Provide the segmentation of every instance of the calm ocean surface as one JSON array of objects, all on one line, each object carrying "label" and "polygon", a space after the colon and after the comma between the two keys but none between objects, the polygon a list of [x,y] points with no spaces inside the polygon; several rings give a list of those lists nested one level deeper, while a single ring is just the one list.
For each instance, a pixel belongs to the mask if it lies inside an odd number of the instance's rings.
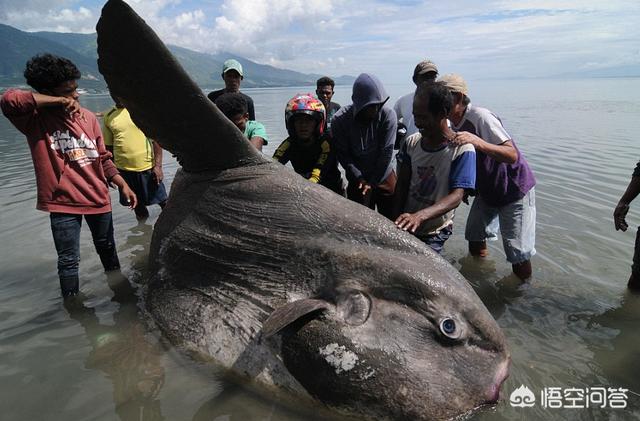
[{"label": "calm ocean surface", "polygon": [[[537,176],[537,254],[533,259],[534,277],[523,286],[513,280],[500,243],[491,244],[491,257],[482,263],[468,257],[462,231],[469,206],[459,208],[454,235],[446,244],[444,256],[464,274],[504,330],[512,351],[512,373],[503,388],[503,399],[497,406],[474,413],[471,420],[615,420],[640,418],[640,297],[626,291],[636,227],[640,224],[640,198],[632,207],[628,219],[631,228],[626,234],[614,231],[612,212],[640,156],[640,146],[634,125],[640,121],[640,79],[591,79],[587,80],[541,80],[469,81],[472,102],[498,113]],[[287,409],[222,380],[221,374],[211,367],[188,359],[147,328],[138,311],[139,295],[135,288],[143,281],[151,233],[160,208],[150,207],[151,218],[139,224],[132,213],[118,205],[116,191],[112,192],[116,238],[123,274],[106,276],[102,270],[86,226],[82,233],[81,289],[86,298],[85,307],[65,308],[60,297],[56,269],[56,255],[46,214],[35,209],[35,182],[29,149],[23,136],[4,117],[0,117],[0,268],[0,420],[313,420],[313,408]],[[541,407],[540,394],[544,388],[581,389],[598,387],[627,388],[627,409],[556,409]],[[270,156],[285,136],[284,104],[296,92],[314,92],[314,87],[245,90],[255,101],[257,118],[264,123],[271,138],[264,151]],[[534,408],[512,408],[508,396],[523,384],[538,397]],[[108,96],[82,96],[81,103],[95,112],[112,106]],[[165,182],[169,187],[178,164],[165,152]],[[336,87],[335,102],[349,104],[350,87]],[[408,86],[387,86],[392,102],[412,88]]]}]

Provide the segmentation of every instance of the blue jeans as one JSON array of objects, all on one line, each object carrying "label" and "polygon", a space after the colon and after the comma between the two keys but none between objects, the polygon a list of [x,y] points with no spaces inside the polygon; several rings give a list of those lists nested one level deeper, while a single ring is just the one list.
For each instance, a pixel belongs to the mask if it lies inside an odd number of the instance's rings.
[{"label": "blue jeans", "polygon": [[442,252],[445,241],[452,235],[452,231],[453,225],[449,225],[449,226],[442,228],[438,233],[422,237],[418,237],[419,239],[432,248],[432,250],[439,254]]},{"label": "blue jeans", "polygon": [[[50,213],[51,227],[54,241],[58,256],[58,274],[62,284],[64,280],[77,280],[80,256],[80,233],[83,214]],[[115,245],[112,216],[111,212],[99,214],[89,214],[83,215],[92,234],[94,245],[106,272],[120,267]]]}]

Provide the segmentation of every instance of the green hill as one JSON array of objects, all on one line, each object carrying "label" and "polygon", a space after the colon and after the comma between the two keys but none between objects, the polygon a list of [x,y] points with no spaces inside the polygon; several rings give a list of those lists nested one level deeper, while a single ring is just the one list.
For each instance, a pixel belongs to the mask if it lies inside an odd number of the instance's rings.
[{"label": "green hill", "polygon": [[[106,85],[97,68],[97,34],[88,34],[45,32],[24,32],[7,25],[0,24],[0,86],[8,86],[24,84],[23,72],[26,61],[35,54],[46,52],[66,57],[74,62],[83,74],[79,84],[82,88],[100,91],[106,90]],[[184,48],[169,45],[168,47],[196,83],[205,89],[214,89],[224,86],[220,76],[223,61],[229,58],[235,58],[243,65],[245,76],[242,87],[266,87],[312,85],[322,75],[302,73],[259,64],[244,58],[230,54],[220,53],[215,55],[200,53]],[[337,84],[351,84],[355,78],[349,76],[335,78]]]}]

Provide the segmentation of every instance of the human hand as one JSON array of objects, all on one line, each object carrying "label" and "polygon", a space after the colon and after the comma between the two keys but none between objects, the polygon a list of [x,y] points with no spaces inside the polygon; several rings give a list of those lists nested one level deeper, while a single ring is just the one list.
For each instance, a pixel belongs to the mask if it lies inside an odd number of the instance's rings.
[{"label": "human hand", "polygon": [[62,105],[66,113],[68,113],[71,118],[74,119],[77,117],[86,122],[86,119],[82,111],[79,101],[71,98],[63,97]]},{"label": "human hand", "polygon": [[162,182],[163,178],[163,173],[162,166],[154,166],[152,170],[153,177],[155,181],[156,181],[158,185]]},{"label": "human hand", "polygon": [[402,229],[405,231],[409,230],[411,233],[415,233],[415,232],[420,226],[424,222],[424,218],[420,214],[420,212],[416,212],[414,213],[404,213],[399,216],[395,221],[396,226],[400,229]]},{"label": "human hand", "polygon": [[628,225],[625,219],[629,209],[629,204],[621,202],[619,202],[616,207],[614,211],[614,224],[616,230],[627,231]]},{"label": "human hand", "polygon": [[137,201],[137,197],[133,191],[132,191],[128,185],[126,185],[121,188],[122,193],[127,199],[128,203],[128,207],[129,209],[133,209],[137,206],[138,202]]},{"label": "human hand", "polygon": [[372,187],[370,184],[363,180],[360,180],[358,186],[358,188],[361,192],[364,197],[366,195],[371,191]]},{"label": "human hand", "polygon": [[84,116],[82,115],[80,103],[76,100],[71,98],[65,97],[61,97],[61,103],[64,110],[72,117],[78,115],[84,119]]},{"label": "human hand", "polygon": [[477,136],[469,132],[461,131],[463,132],[457,132],[455,136],[449,141],[455,145],[459,145],[470,144],[474,146],[479,142],[483,142],[483,140]]}]

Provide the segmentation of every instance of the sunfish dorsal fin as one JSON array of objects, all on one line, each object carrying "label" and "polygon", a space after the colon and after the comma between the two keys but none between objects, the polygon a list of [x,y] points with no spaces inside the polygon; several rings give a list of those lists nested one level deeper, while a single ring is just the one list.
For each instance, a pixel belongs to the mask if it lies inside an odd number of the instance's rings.
[{"label": "sunfish dorsal fin", "polygon": [[134,121],[146,135],[157,141],[165,149],[175,154],[186,171],[222,170],[266,161],[237,128],[215,106],[192,80],[151,28],[123,0],[109,0],[104,7],[96,28],[98,36],[98,66],[107,83],[112,94],[120,98],[129,111]]}]

